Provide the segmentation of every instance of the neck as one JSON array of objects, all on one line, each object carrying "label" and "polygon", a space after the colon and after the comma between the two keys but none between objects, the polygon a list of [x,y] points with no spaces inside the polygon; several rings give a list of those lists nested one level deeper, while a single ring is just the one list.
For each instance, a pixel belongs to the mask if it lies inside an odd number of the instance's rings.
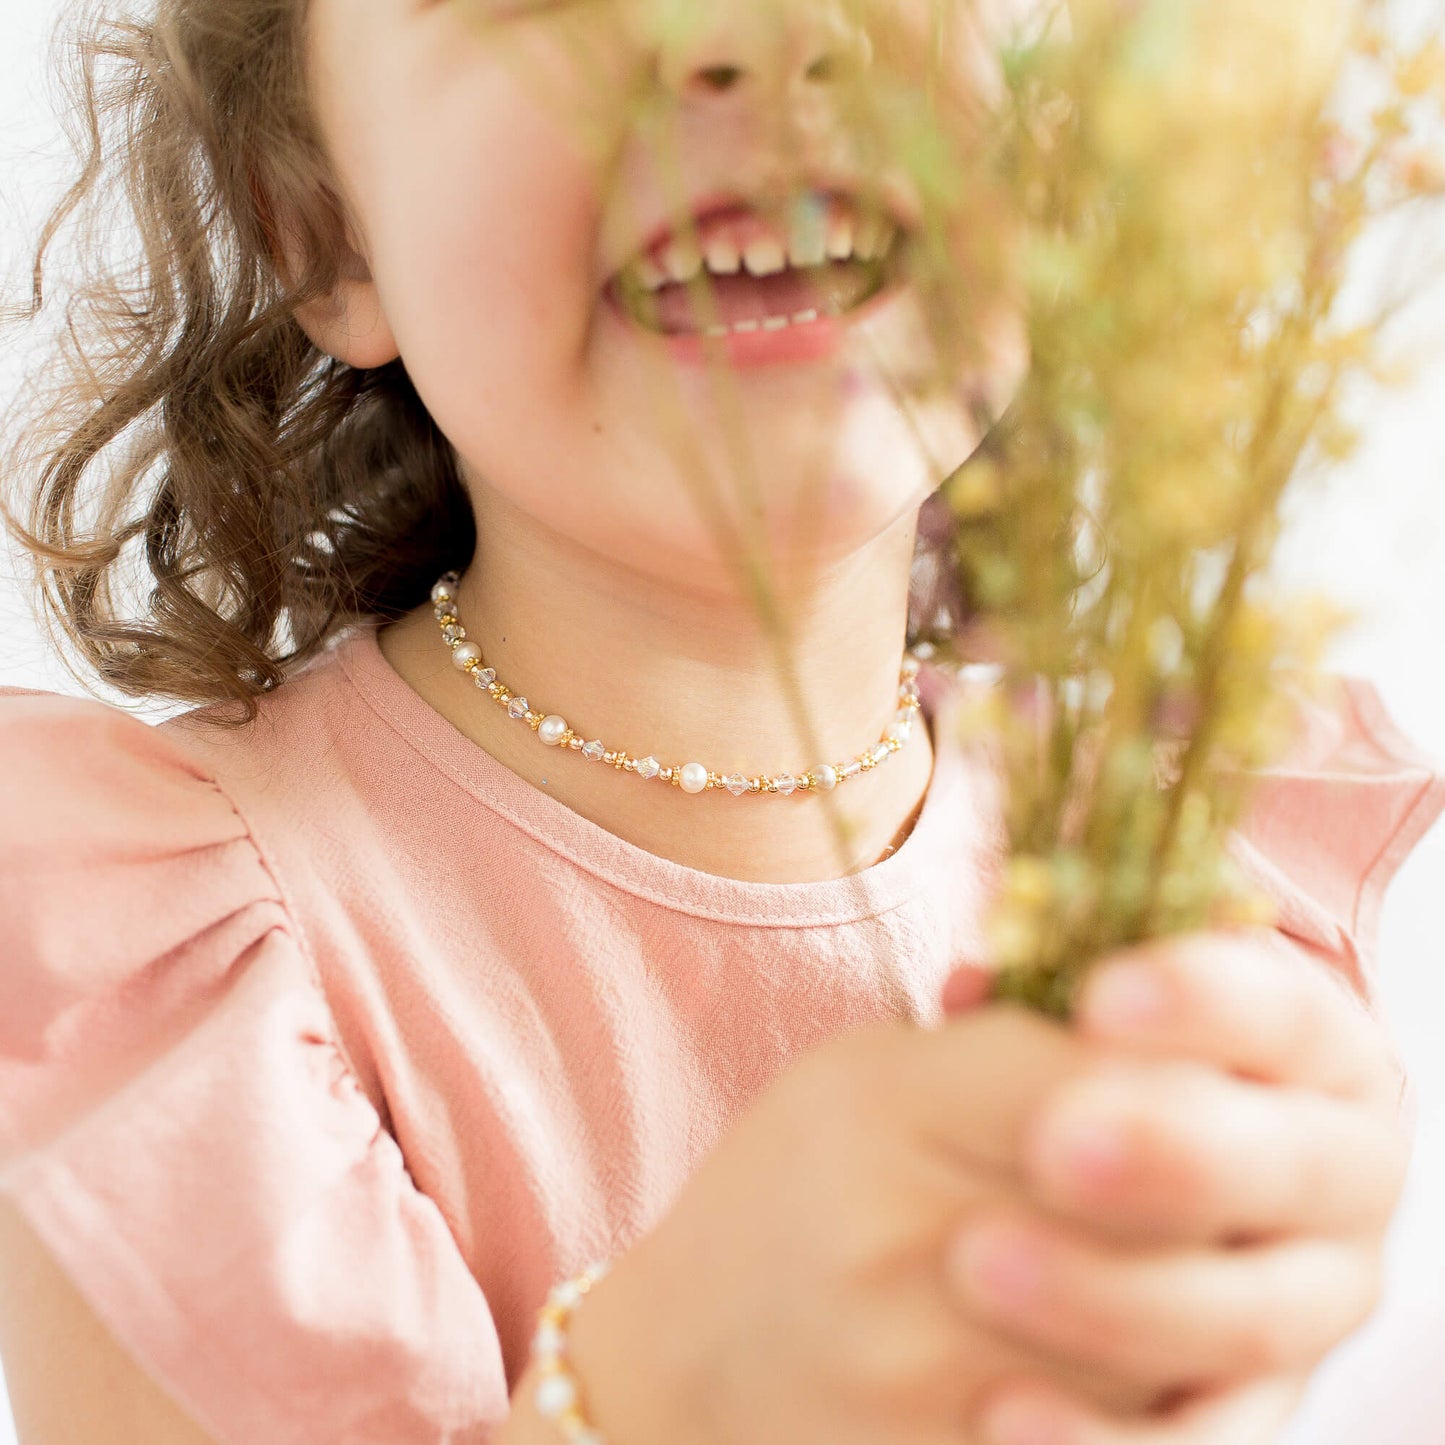
[{"label": "neck", "polygon": [[[722,589],[694,590],[635,571],[544,530],[494,497],[478,498],[478,552],[456,590],[461,620],[500,680],[538,711],[562,714],[576,733],[637,756],[652,753],[666,765],[695,761],[721,773],[776,774],[853,757],[876,742],[896,713],[916,519],[910,515],[859,552],[777,600],[785,636],[764,628],[755,602]],[[686,793],[547,747],[455,670],[428,605],[380,633],[385,658],[426,701],[511,770],[609,831],[660,856],[717,875],[759,881],[808,881],[841,876],[875,862],[912,823],[932,771],[931,739],[921,721],[901,751],[827,793],[789,797]]]}]

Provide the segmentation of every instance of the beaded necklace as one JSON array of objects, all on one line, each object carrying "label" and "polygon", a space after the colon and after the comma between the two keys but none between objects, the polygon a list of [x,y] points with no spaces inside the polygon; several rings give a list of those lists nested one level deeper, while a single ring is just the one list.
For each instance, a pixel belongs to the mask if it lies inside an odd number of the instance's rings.
[{"label": "beaded necklace", "polygon": [[603,763],[644,780],[656,780],[690,794],[723,790],[734,796],[757,794],[785,796],[830,791],[839,784],[874,768],[902,749],[912,733],[920,706],[918,679],[920,657],[906,649],[899,675],[896,713],[876,743],[844,762],[815,764],[802,772],[748,776],[738,772],[720,773],[700,763],[664,764],[654,755],[637,757],[622,749],[610,749],[599,739],[585,740],[558,714],[541,712],[499,680],[494,668],[486,665],[480,646],[468,639],[455,602],[459,573],[447,572],[434,585],[430,595],[443,641],[451,649],[453,666],[471,676],[475,686],[493,699],[511,718],[529,727],[544,745],[575,751],[589,761]]}]

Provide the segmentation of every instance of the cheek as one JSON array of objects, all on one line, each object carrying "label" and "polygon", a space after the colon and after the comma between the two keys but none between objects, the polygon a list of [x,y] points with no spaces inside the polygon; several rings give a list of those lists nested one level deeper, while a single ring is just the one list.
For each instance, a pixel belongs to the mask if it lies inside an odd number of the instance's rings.
[{"label": "cheek", "polygon": [[490,371],[496,384],[549,353],[577,353],[585,337],[594,258],[599,193],[596,176],[555,125],[529,108],[496,97],[487,107],[474,104],[440,120],[438,132],[401,149],[387,168],[392,178],[377,203],[385,217],[380,228],[377,280],[408,364],[445,374],[457,368]]},{"label": "cheek", "polygon": [[507,74],[472,85],[457,104],[432,109],[424,135],[397,134],[372,206],[376,281],[409,373],[437,423],[467,459],[485,474],[503,471],[516,437],[556,428],[559,410],[572,405],[601,278],[595,274],[600,181],[595,168],[556,119],[542,112]]}]

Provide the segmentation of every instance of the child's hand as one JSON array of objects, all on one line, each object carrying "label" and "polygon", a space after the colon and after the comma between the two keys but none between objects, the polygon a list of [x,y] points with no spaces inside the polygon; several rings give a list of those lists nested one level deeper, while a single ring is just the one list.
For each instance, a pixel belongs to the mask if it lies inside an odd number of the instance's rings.
[{"label": "child's hand", "polygon": [[726,1130],[654,1229],[616,1259],[573,1322],[571,1347],[595,1421],[602,1433],[631,1445],[793,1445],[816,1441],[839,1445],[980,1445],[971,1423],[984,1396],[1001,1381],[1026,1375],[1120,1413],[1144,1408],[1158,1393],[1122,1375],[1022,1346],[968,1312],[947,1267],[953,1242],[968,1219],[1004,1213],[1045,1221],[1019,1161],[1026,1126],[1050,1100],[1127,1055],[1092,1044],[1054,1020],[1011,1006],[971,1010],[930,1031],[890,1021],[832,1037],[793,1061]]},{"label": "child's hand", "polygon": [[[1068,1083],[1037,1113],[1024,1143],[1024,1167],[1040,1202],[1086,1230],[1018,1217],[1020,1258],[1038,1270],[1028,1303],[972,1306],[1010,1338],[1072,1360],[1093,1360],[1103,1375],[1190,1389],[1172,1410],[1121,1419],[1045,1382],[1015,1376],[989,1400],[993,1428],[1013,1407],[1012,1432],[979,1428],[990,1445],[1258,1445],[1277,1438],[1317,1363],[1372,1313],[1379,1297],[1381,1244],[1407,1172],[1412,1130],[1402,1111],[1403,1074],[1381,1028],[1332,970],[1279,935],[1198,935],[1151,945],[1098,970],[1083,990],[1076,1023],[1081,1037],[1141,1056],[1137,1067],[1111,1065],[1095,1079]],[[1157,1006],[1127,1009],[1126,968],[1129,982],[1156,986]],[[954,1001],[963,1001],[968,981],[950,981]]]}]

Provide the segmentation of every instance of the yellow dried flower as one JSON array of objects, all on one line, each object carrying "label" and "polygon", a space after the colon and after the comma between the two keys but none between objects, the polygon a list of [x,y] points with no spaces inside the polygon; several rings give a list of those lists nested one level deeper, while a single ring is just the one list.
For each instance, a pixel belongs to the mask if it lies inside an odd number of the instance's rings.
[{"label": "yellow dried flower", "polygon": [[1400,95],[1407,97],[1419,97],[1431,94],[1445,98],[1445,45],[1435,38],[1403,58],[1396,69],[1395,83]]}]

